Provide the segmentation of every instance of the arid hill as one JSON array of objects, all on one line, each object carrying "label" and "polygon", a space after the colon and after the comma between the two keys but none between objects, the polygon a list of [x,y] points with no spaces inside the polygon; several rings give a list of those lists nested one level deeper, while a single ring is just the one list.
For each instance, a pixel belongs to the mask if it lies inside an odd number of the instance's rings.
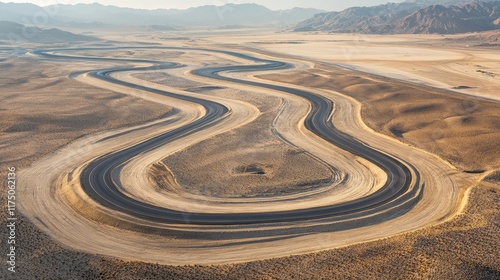
[{"label": "arid hill", "polygon": [[323,13],[301,23],[296,27],[295,31],[325,31],[339,33],[364,33],[387,34],[451,34],[493,30],[500,29],[500,1],[484,2],[473,3],[461,6],[453,6],[433,5],[422,8],[420,1],[415,3],[405,3],[396,4],[392,3],[373,7],[357,7],[348,9],[341,12]]},{"label": "arid hill", "polygon": [[429,34],[451,34],[473,32],[500,29],[500,1],[476,3],[466,5],[461,7],[455,6],[446,7],[441,5],[434,5],[421,10],[399,21],[394,24],[394,33]]}]

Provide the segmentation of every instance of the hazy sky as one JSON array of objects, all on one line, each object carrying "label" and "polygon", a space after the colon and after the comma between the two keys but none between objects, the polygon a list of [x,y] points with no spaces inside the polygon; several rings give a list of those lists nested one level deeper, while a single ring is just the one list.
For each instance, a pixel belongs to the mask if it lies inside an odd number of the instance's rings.
[{"label": "hazy sky", "polygon": [[255,3],[263,5],[271,9],[286,9],[294,7],[310,7],[327,10],[341,10],[353,6],[371,6],[391,2],[401,2],[405,0],[353,0],[349,1],[343,0],[179,0],[175,1],[171,0],[144,0],[140,1],[134,0],[56,0],[35,0],[31,1],[21,0],[0,0],[2,2],[31,3],[41,6],[45,6],[58,3],[66,4],[89,3],[97,2],[106,5],[112,5],[117,6],[149,9],[164,8],[185,8],[206,5],[216,5],[218,6],[230,3]]}]

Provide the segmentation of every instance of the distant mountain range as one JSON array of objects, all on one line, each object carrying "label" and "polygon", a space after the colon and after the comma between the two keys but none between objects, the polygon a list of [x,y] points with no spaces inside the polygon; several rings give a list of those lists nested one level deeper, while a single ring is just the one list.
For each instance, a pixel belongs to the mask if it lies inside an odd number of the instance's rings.
[{"label": "distant mountain range", "polygon": [[66,42],[91,41],[95,41],[99,39],[92,37],[83,35],[79,35],[54,28],[50,29],[44,29],[33,27],[28,27],[21,24],[16,23],[7,21],[0,21],[0,41],[16,43],[21,42],[35,42],[39,43]]},{"label": "distant mountain range", "polygon": [[447,6],[452,5],[459,5],[459,6],[473,3],[478,2],[485,2],[496,1],[494,0],[407,0],[404,2],[409,3],[414,3],[419,5],[423,7],[426,7],[434,5],[443,5]]},{"label": "distant mountain range", "polygon": [[[295,31],[323,31],[341,33],[347,33],[402,34],[450,34],[492,30],[500,29],[500,1],[478,2],[468,1],[427,0],[409,1],[401,3],[392,3],[371,7],[353,7],[340,12],[320,13],[296,26]],[[468,3],[461,6],[444,6],[435,3],[447,4],[452,3]]]},{"label": "distant mountain range", "polygon": [[274,11],[258,4],[228,4],[221,6],[207,5],[184,10],[172,9],[144,10],[101,5],[97,3],[91,4],[61,5],[63,4],[41,7],[32,4],[0,3],[0,19],[25,24],[31,21],[42,20],[42,23],[53,26],[81,27],[85,28],[92,27],[117,26],[153,26],[173,27],[196,26],[210,26],[214,27],[233,26],[274,26],[293,25],[323,11],[315,9],[297,8],[286,10]]},{"label": "distant mountain range", "polygon": [[38,37],[34,36],[29,40],[54,40],[58,38],[69,38],[70,34],[63,34],[57,29],[49,29],[47,27],[91,29],[109,27],[142,27],[146,30],[165,31],[201,26],[212,28],[232,29],[250,27],[284,27],[296,26],[294,31],[321,31],[341,33],[363,33],[386,34],[411,33],[428,33],[449,34],[500,29],[500,0],[481,2],[470,0],[408,0],[401,3],[392,3],[370,7],[354,7],[338,12],[326,12],[314,9],[296,8],[288,10],[274,11],[258,4],[228,4],[221,6],[208,5],[183,10],[173,9],[148,10],[116,7],[97,4],[55,5],[44,7],[31,4],[0,3],[0,20],[26,25],[22,27],[9,27],[23,30],[31,26],[38,26],[36,33]]}]

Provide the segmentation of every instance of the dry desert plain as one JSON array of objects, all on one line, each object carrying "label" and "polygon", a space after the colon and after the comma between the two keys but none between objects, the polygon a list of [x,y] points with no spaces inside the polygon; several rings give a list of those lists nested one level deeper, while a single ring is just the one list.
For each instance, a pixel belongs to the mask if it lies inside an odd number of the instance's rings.
[{"label": "dry desert plain", "polygon": [[[498,32],[449,36],[413,35],[386,36],[277,33],[272,31],[238,30],[234,31],[194,31],[184,34],[158,32],[119,35],[101,34],[106,41],[82,46],[60,45],[24,45],[25,54],[14,56],[7,49],[0,64],[1,178],[7,178],[7,167],[16,166],[18,200],[17,277],[59,279],[278,279],[388,278],[481,279],[500,278],[499,239],[500,182],[500,56]],[[94,200],[80,185],[87,167],[102,155],[129,147],[201,120],[209,111],[191,98],[224,105],[229,110],[222,118],[199,130],[131,157],[112,174],[122,193],[138,202],[186,213],[237,214],[276,213],[322,207],[370,197],[382,191],[390,176],[378,165],[333,144],[311,131],[304,121],[313,107],[306,98],[276,89],[285,87],[306,91],[335,104],[330,122],[340,131],[354,137],[372,149],[390,155],[411,168],[412,185],[417,186],[382,207],[337,216],[254,224],[200,224],[189,221],[197,216],[186,215],[182,223],[145,219]],[[263,59],[286,62],[290,69],[221,73],[224,77],[273,85],[274,89],[199,76],[192,71],[202,68],[260,64],[240,56],[210,50],[231,51]],[[108,76],[127,84],[100,79],[91,73],[92,69],[130,68]],[[179,63],[179,67],[138,69],[150,66],[155,60]],[[32,51],[41,47],[60,57],[51,57]],[[159,91],[186,97],[182,100]],[[6,220],[6,209],[0,218]]]}]

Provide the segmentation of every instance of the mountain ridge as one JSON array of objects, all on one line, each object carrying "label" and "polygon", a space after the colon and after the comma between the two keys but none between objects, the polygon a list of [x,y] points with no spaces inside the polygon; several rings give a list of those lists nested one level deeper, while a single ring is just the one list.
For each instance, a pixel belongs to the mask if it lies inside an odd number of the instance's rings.
[{"label": "mountain ridge", "polygon": [[452,5],[446,6],[438,4],[422,7],[422,3],[447,3],[452,1],[427,1],[408,1],[400,3],[392,3],[371,7],[353,7],[340,12],[334,12],[318,14],[312,18],[298,24],[294,30],[298,32],[307,31],[320,31],[338,33],[396,34],[453,34],[500,29],[500,1],[488,1],[484,2],[472,1],[458,1],[462,2],[473,2],[460,6]]}]

